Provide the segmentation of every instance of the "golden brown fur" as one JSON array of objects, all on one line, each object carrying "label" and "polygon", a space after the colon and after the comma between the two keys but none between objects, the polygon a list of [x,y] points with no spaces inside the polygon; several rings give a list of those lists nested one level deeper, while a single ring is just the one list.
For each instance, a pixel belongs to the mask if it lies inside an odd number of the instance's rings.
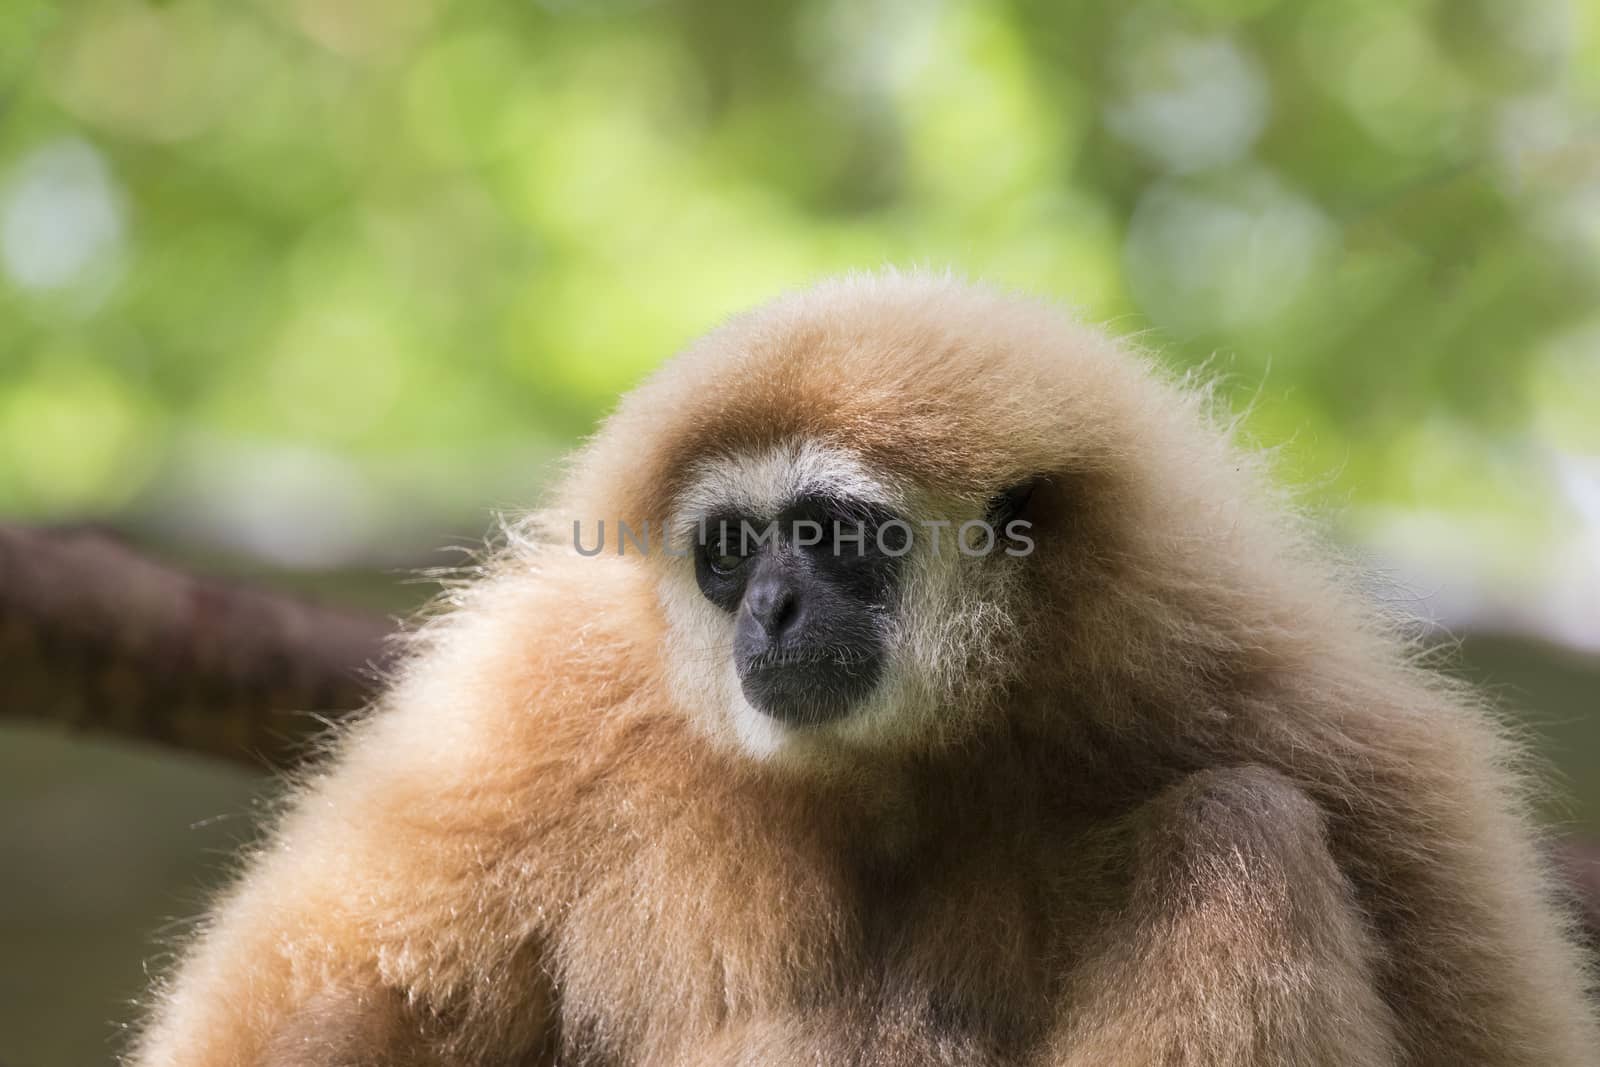
[{"label": "golden brown fur", "polygon": [[[279,1064],[1418,1064],[1559,1067],[1600,1061],[1581,962],[1550,899],[1508,742],[1470,698],[1408,663],[1404,645],[1270,496],[1259,468],[1207,420],[1203,397],[1164,381],[1142,358],[1040,306],[945,281],[893,276],[835,281],[734,321],[699,343],[629,398],[575,463],[545,523],[529,523],[483,578],[420,635],[417,653],[374,715],[349,732],[187,953],[130,1060],[141,1067]],[[677,649],[657,593],[671,560],[575,556],[566,540],[572,517],[660,521],[699,462],[804,438],[838,445],[946,508],[973,508],[1020,476],[1047,474],[1034,554],[972,594],[1003,620],[977,638],[938,646],[960,668],[905,730],[758,759],[716,731],[715,709],[685,708],[668,667]]]}]

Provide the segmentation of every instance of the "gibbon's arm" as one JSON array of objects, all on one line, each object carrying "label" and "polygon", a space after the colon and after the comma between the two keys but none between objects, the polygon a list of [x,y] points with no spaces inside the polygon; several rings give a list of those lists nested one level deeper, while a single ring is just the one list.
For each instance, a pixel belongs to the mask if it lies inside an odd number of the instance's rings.
[{"label": "gibbon's arm", "polygon": [[1598,1060],[1600,1040],[1583,951],[1568,934],[1571,920],[1557,901],[1548,862],[1525,808],[1526,787],[1515,770],[1521,752],[1476,705],[1453,694],[1377,681],[1388,691],[1350,714],[1327,735],[1306,738],[1317,754],[1295,760],[1298,781],[1318,795],[1331,849],[1357,892],[1368,927],[1383,939],[1377,976],[1386,1000],[1395,1005],[1408,1064],[1493,1064],[1497,1067],[1592,1067]]},{"label": "gibbon's arm", "polygon": [[331,769],[298,796],[285,820],[189,948],[156,1002],[127,1062],[133,1067],[313,1067],[343,1065],[539,1063],[548,1055],[551,989],[542,955],[545,920],[565,893],[578,857],[604,830],[584,823],[578,792],[621,721],[631,687],[628,596],[607,582],[605,563],[491,580],[470,592],[470,602],[424,636],[428,646],[374,715],[344,738]]},{"label": "gibbon's arm", "polygon": [[550,1009],[549,987],[540,968],[538,929],[510,912],[511,887],[483,885],[469,855],[483,850],[483,840],[448,840],[449,831],[414,816],[428,804],[420,792],[397,789],[395,781],[362,781],[363,771],[346,764],[304,795],[274,842],[249,866],[239,885],[212,916],[163,991],[129,1061],[136,1067],[318,1067],[535,1063]]},{"label": "gibbon's arm", "polygon": [[1153,1064],[1385,1067],[1399,1063],[1396,1022],[1378,992],[1375,970],[1376,949],[1363,926],[1352,888],[1325,846],[1323,819],[1313,802],[1282,775],[1258,766],[1197,772],[1144,805],[1119,830],[1114,852],[1130,873],[1126,901],[1094,940],[1066,990],[1071,1010],[1055,1039],[1048,1062],[1066,1067],[1114,1067]]},{"label": "gibbon's arm", "polygon": [[1115,855],[1129,873],[1125,903],[1114,912],[1068,983],[1070,1018],[1063,1022],[1051,1062],[1079,1067],[1144,1064],[1425,1065],[1493,1064],[1497,1067],[1580,1067],[1594,1063],[1600,1043],[1580,953],[1564,935],[1564,917],[1551,899],[1532,833],[1519,813],[1518,782],[1505,768],[1510,749],[1475,709],[1429,694],[1440,702],[1410,715],[1392,706],[1345,710],[1317,725],[1288,715],[1242,752],[1294,774],[1253,766],[1197,772],[1141,808],[1117,829]]}]

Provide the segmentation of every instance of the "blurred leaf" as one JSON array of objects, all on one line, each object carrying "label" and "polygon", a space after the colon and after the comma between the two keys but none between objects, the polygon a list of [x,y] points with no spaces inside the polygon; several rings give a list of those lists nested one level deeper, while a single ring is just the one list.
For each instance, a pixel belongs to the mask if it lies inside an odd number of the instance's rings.
[{"label": "blurred leaf", "polygon": [[[1600,290],[1600,37],[1572,3],[1203,0],[1123,6],[1037,0],[815,0],[775,7],[720,0],[500,3],[489,0],[90,0],[70,6],[15,0],[0,20],[0,238],[0,439],[27,446],[0,468],[0,511],[40,515],[176,508],[207,456],[290,455],[365,483],[382,515],[408,511],[403,472],[451,468],[450,490],[423,493],[440,508],[527,502],[536,480],[524,463],[587,431],[622,391],[720,316],[827,272],[897,263],[948,267],[1052,295],[1159,348],[1172,363],[1222,366],[1258,440],[1283,447],[1285,477],[1310,482],[1324,502],[1456,507],[1491,455],[1523,476],[1477,483],[1478,507],[1538,513],[1546,450],[1593,450],[1600,344],[1591,322]],[[95,161],[101,193],[41,168],[63,144]],[[96,231],[91,202],[112,205]]]}]

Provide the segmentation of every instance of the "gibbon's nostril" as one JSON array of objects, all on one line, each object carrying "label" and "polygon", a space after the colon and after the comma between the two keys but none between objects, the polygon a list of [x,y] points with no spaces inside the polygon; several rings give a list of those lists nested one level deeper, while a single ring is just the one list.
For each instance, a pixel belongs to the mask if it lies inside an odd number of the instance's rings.
[{"label": "gibbon's nostril", "polygon": [[761,626],[769,641],[775,641],[792,625],[798,615],[799,604],[797,593],[790,582],[771,576],[762,576],[752,583],[746,595],[745,602],[748,611]]}]

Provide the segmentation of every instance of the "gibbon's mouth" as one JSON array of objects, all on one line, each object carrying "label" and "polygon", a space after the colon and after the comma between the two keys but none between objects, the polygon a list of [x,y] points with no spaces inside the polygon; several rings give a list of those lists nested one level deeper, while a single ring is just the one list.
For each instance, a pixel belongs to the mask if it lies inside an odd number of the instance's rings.
[{"label": "gibbon's mouth", "polygon": [[790,726],[800,728],[825,725],[847,716],[876,686],[882,668],[881,657],[875,653],[826,650],[798,652],[767,652],[744,659],[739,670],[742,690],[747,700],[759,711]]}]

